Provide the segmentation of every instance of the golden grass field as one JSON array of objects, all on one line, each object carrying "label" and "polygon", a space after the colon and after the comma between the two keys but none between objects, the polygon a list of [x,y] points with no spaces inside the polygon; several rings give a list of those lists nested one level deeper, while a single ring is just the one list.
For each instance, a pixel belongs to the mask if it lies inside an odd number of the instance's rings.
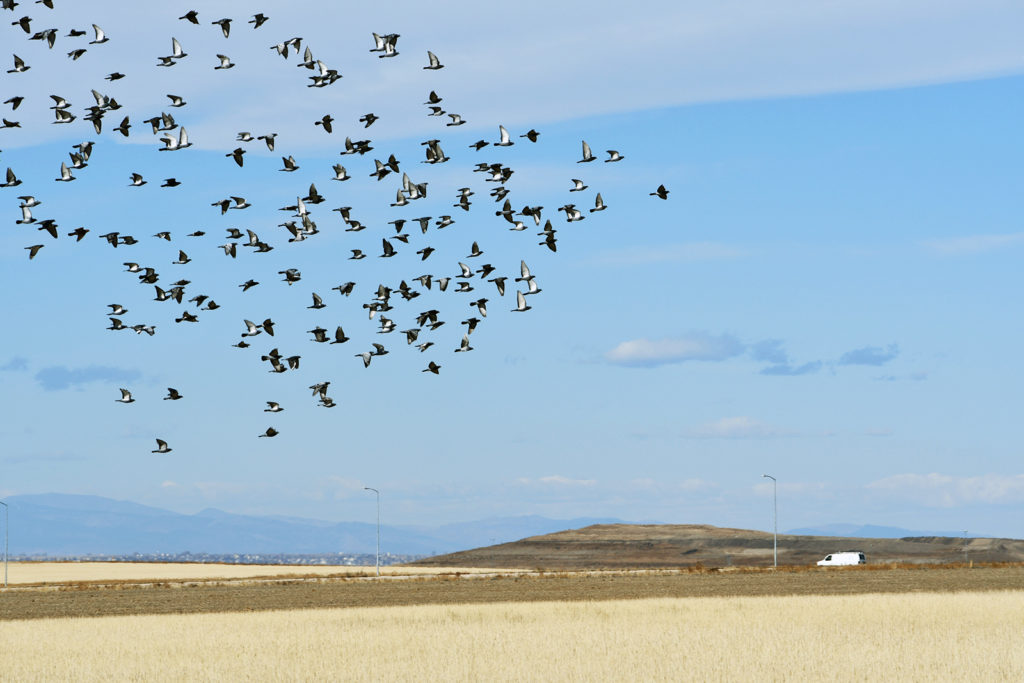
[{"label": "golden grass field", "polygon": [[[375,566],[262,565],[175,563],[86,562],[10,562],[9,567],[9,586],[79,582],[212,581],[297,576],[375,576]],[[485,573],[491,570],[450,568],[381,566],[381,574],[385,576]],[[503,569],[502,573],[515,573]]]},{"label": "golden grass field", "polygon": [[692,598],[300,610],[235,613],[3,621],[0,642],[0,678],[13,681],[100,680],[306,681],[311,680],[397,681],[791,680],[1024,681],[1024,591],[822,596]]}]

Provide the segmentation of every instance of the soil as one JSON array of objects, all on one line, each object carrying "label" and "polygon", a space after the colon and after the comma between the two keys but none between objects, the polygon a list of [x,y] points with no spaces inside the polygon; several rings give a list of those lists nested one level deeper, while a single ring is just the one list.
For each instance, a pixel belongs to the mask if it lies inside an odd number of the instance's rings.
[{"label": "soil", "polygon": [[103,587],[93,585],[12,589],[0,593],[0,620],[125,615],[201,613],[293,609],[543,601],[605,600],[664,597],[803,595],[1011,590],[1024,589],[1024,565],[1009,566],[961,567],[788,569],[776,571],[713,570],[658,572],[619,572],[565,573],[475,578],[468,575],[411,579],[288,579],[259,583],[239,581],[210,584],[183,583],[153,585],[125,584]]}]

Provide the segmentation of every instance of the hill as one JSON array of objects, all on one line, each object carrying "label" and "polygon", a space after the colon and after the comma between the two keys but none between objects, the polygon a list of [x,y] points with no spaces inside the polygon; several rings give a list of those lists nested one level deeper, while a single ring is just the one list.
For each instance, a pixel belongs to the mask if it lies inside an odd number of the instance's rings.
[{"label": "hill", "polygon": [[[426,566],[521,568],[552,570],[576,570],[602,568],[648,568],[702,565],[712,567],[739,566],[771,566],[773,561],[773,535],[766,532],[699,525],[655,525],[599,524],[583,528],[527,538],[519,541],[485,547],[424,559],[415,564]],[[864,538],[783,534],[778,536],[778,560],[780,565],[805,565],[813,563],[832,552],[854,549],[864,551],[869,563],[897,562],[926,563],[960,562],[965,558],[964,538],[925,536],[896,538]],[[1024,541],[1012,539],[970,538],[967,542],[967,558],[975,561],[996,562],[1024,562]]]}]

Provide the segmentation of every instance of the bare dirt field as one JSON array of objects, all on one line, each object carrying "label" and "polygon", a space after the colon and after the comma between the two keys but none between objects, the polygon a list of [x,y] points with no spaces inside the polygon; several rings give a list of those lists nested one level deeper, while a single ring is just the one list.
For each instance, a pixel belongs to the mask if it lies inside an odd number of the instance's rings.
[{"label": "bare dirt field", "polygon": [[551,601],[602,601],[628,599],[733,596],[848,595],[852,594],[1024,590],[1024,565],[978,567],[785,569],[767,571],[570,572],[510,575],[506,574],[452,574],[416,577],[373,579],[354,578],[288,577],[258,581],[181,582],[104,584],[72,583],[61,586],[12,588],[0,594],[0,620],[126,615],[231,612],[349,607],[369,607]]}]

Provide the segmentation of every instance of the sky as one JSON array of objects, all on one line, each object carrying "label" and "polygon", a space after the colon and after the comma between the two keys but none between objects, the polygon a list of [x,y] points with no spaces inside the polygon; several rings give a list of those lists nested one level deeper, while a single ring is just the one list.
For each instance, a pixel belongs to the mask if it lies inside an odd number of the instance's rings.
[{"label": "sky", "polygon": [[[0,172],[10,166],[23,184],[0,189],[0,297],[5,311],[0,356],[0,496],[53,492],[108,496],[188,513],[205,509],[347,521],[372,521],[378,488],[385,524],[430,524],[527,514],[771,529],[774,475],[780,530],[844,522],[1024,537],[1024,473],[1019,432],[1022,321],[1019,312],[1024,231],[1021,219],[1024,8],[1013,2],[915,2],[635,3],[596,12],[589,3],[416,3],[354,7],[308,2],[203,2],[197,26],[177,19],[192,7],[56,0],[54,10],[27,1],[0,15],[3,45],[32,68],[0,75],[0,101],[23,95],[22,106],[0,105],[0,116],[21,126],[0,129]],[[557,232],[557,253],[547,249],[529,217],[524,231],[510,231],[478,162],[513,169],[506,186],[513,209],[538,205]],[[299,56],[270,49],[295,35],[342,79],[314,89]],[[282,226],[313,182],[326,201],[308,208],[320,232],[296,243]],[[428,196],[393,208],[401,178],[368,176],[391,153],[415,183],[428,182]],[[144,120],[165,111],[187,129],[191,148],[165,153]],[[161,302],[123,263],[154,267],[162,286],[187,278],[185,303]],[[396,289],[403,279],[421,294],[369,320],[366,308],[381,283]],[[508,277],[506,293],[474,275],[471,293],[455,293],[460,262]],[[54,182],[73,145],[93,140],[92,156],[73,182]],[[229,228],[255,231],[274,251],[257,254],[240,239],[234,260],[220,249]],[[120,103],[97,135],[84,117],[94,89]],[[436,344],[422,353],[402,335],[429,308],[447,324],[419,335]],[[124,324],[155,324],[155,335],[107,330],[112,303],[125,306]],[[302,357],[299,368],[278,374],[259,358],[273,348]],[[522,260],[542,291],[525,297],[530,311],[514,312]],[[317,345],[307,330],[342,325],[350,341]],[[379,256],[399,217],[411,221],[393,259]],[[378,58],[371,33],[399,33],[394,58]],[[28,14],[32,32],[58,27],[53,50],[12,24]],[[431,90],[466,124],[426,115]],[[174,36],[188,55],[169,69],[156,66]],[[67,99],[76,121],[55,126],[51,94]],[[345,137],[373,140],[367,155],[339,156]],[[437,138],[450,161],[425,165],[424,141]],[[276,324],[236,349],[247,320]],[[325,380],[336,407],[320,407],[308,387]],[[412,279],[427,273],[453,280],[444,294]],[[242,195],[253,206],[223,213],[212,202]],[[35,196],[34,223],[21,224],[20,196]],[[359,354],[376,341],[389,350],[365,368]],[[467,353],[457,353],[470,316],[480,318]],[[343,206],[367,229],[350,233],[334,208]],[[275,150],[236,137],[277,132]],[[139,240],[113,248],[98,236],[115,231]],[[460,186],[474,190],[468,213],[454,206]],[[209,295],[221,308],[201,311],[187,298]],[[570,202],[586,217],[570,223],[558,208]],[[57,221],[58,240],[35,228],[44,218]],[[127,138],[112,130],[126,114],[133,125]],[[380,334],[380,315],[394,319],[397,331]],[[80,243],[65,235],[80,225],[91,230]],[[245,23],[258,11],[270,18],[260,29]],[[585,140],[599,160],[579,164]],[[300,170],[281,172],[283,156],[294,156]],[[233,18],[228,39],[211,21]],[[430,49],[445,68],[424,71]],[[501,124],[515,145],[496,148]],[[295,285],[281,281],[288,267],[302,273]],[[370,111],[381,117],[369,129],[357,120]],[[119,388],[130,389],[134,403],[118,404]],[[348,298],[330,288],[356,281]],[[110,40],[93,45],[95,22]],[[172,109],[167,94],[181,95],[187,105]],[[332,181],[339,162],[353,178]],[[313,123],[331,114],[333,133]],[[599,191],[608,209],[590,213]],[[411,220],[432,216],[427,234]],[[488,298],[486,318],[470,304]],[[243,147],[243,167],[226,156]],[[152,454],[159,437],[173,450]],[[186,309],[200,320],[175,323]],[[236,66],[216,70],[222,53]],[[327,307],[309,309],[315,291]],[[164,401],[169,386],[184,398]],[[44,244],[31,261],[25,247]],[[613,148],[624,160],[604,163]]]}]

